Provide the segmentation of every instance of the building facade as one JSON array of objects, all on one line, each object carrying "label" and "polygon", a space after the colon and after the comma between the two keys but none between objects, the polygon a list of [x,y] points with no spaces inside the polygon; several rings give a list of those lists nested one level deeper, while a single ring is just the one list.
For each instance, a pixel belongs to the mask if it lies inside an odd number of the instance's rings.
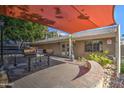
[{"label": "building facade", "polygon": [[[106,27],[102,28],[89,30],[85,31],[83,31],[76,33],[72,34],[71,40],[72,38],[73,53],[75,57],[76,58],[88,55],[89,53],[96,52],[102,52],[106,50],[109,51],[109,55],[111,55],[115,57],[116,55],[116,49],[117,41],[116,36],[118,32],[117,26],[109,26],[111,27]],[[53,51],[53,54],[54,56],[67,57],[69,56],[69,36],[64,36],[66,37],[51,38],[46,40],[38,41],[37,42],[33,44],[33,46],[44,49],[49,49]]]}]

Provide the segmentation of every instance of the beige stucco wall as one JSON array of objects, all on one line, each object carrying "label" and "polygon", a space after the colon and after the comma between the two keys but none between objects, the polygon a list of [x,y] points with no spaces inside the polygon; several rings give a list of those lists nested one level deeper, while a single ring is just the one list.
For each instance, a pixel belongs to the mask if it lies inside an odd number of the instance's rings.
[{"label": "beige stucco wall", "polygon": [[57,56],[61,56],[60,45],[60,43],[53,43],[49,44],[44,44],[34,45],[37,47],[44,49],[52,49],[53,51],[53,55]]},{"label": "beige stucco wall", "polygon": [[[76,41],[74,45],[74,49],[75,57],[77,58],[83,56],[85,56],[91,52],[85,52],[85,42],[87,41],[82,40],[80,41]],[[112,38],[112,44],[107,44],[107,39],[98,39],[96,40],[101,40],[103,43],[103,51],[106,50],[108,50],[110,52],[109,55],[114,55],[115,57],[115,38]]]},{"label": "beige stucco wall", "polygon": [[83,43],[86,42],[82,40],[80,41],[75,41],[74,46],[74,56],[77,57],[75,58],[80,57],[85,55],[85,49],[84,48],[85,44]]},{"label": "beige stucco wall", "polygon": [[107,44],[107,39],[103,39],[103,50],[107,50],[111,53],[108,54],[116,56],[115,55],[115,47],[116,43],[115,38],[112,38],[112,44]]},{"label": "beige stucco wall", "polygon": [[[43,44],[36,46],[39,47],[43,49],[52,49],[53,51],[53,55],[58,56],[62,56],[62,51],[61,53],[62,49],[61,45],[64,43],[68,44],[67,43],[69,42],[59,42],[61,43],[57,42],[59,43]],[[87,56],[85,55],[89,54],[89,52],[85,52],[85,44],[86,40],[82,40],[78,41],[75,41],[74,46],[74,52],[75,58],[76,58],[83,56]],[[103,43],[103,50],[109,50],[110,54],[110,55],[114,55],[115,57],[115,38],[111,38],[112,40],[112,44],[107,44],[107,38],[105,39],[98,39],[96,40],[101,40]]]},{"label": "beige stucco wall", "polygon": [[43,44],[38,46],[39,48],[46,49],[52,49],[53,51],[53,55],[57,56],[66,57],[68,56],[63,56],[62,53],[62,44],[68,44],[68,42],[64,42],[58,43],[60,42],[56,43],[53,43],[49,44],[51,43],[47,44]]}]

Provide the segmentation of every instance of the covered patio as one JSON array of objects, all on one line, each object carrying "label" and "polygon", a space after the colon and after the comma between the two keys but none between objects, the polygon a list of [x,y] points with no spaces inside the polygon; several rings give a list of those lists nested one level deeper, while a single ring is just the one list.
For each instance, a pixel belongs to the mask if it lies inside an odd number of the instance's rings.
[{"label": "covered patio", "polygon": [[[87,29],[93,29],[108,26],[114,25],[115,23],[113,15],[114,13],[114,6],[108,5],[110,6],[89,6],[85,5],[79,6],[56,6],[58,5],[50,6],[42,6],[44,5],[38,6],[29,5],[27,6],[1,6],[0,10],[0,14],[3,15],[8,16],[19,19],[24,20],[35,22],[41,24],[55,28],[62,30],[69,33],[68,43],[69,45],[69,59],[63,61],[63,58],[51,57],[50,56],[51,59],[60,61],[61,64],[42,70],[27,76],[14,82],[13,83],[14,87],[102,87],[101,84],[103,76],[103,70],[99,64],[95,62],[86,62],[86,66],[85,68],[85,64],[78,64],[75,60],[73,46],[73,39],[72,34],[77,32],[89,30]],[[119,52],[119,38],[117,33],[116,42],[116,59],[118,67],[118,75],[119,77],[120,70],[119,55],[118,50]],[[3,34],[1,34],[1,64],[2,62],[1,68],[4,68],[4,62],[3,55],[4,57],[3,50]],[[4,27],[3,23],[4,23],[1,19],[1,27]],[[72,80],[78,75],[79,73],[79,75],[78,79]],[[3,31],[1,28],[1,33],[3,33]],[[83,72],[84,71],[83,75],[81,72]]]},{"label": "covered patio", "polygon": [[[73,52],[72,35],[70,34],[75,33],[84,30],[84,31],[88,29],[98,28],[100,27],[109,26],[115,24],[114,17],[114,6],[92,6],[72,6],[59,6],[55,5],[57,6],[1,6],[1,14],[8,16],[17,18],[21,19],[36,22],[45,25],[62,30],[69,33],[69,58],[73,60],[74,58]],[[100,10],[102,9],[103,11]]]}]

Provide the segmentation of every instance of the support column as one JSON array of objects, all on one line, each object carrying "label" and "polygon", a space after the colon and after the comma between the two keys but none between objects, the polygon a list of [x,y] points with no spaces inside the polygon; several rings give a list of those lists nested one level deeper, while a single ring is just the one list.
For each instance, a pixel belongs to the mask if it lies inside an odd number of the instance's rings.
[{"label": "support column", "polygon": [[72,45],[71,34],[69,36],[69,58],[71,58],[72,52],[71,51]]},{"label": "support column", "polygon": [[120,72],[121,68],[121,58],[120,51],[121,53],[120,42],[120,26],[119,24],[117,29],[116,36],[116,48],[115,46],[116,50],[115,52],[117,64],[117,77],[120,78],[120,74],[121,70]]},{"label": "support column", "polygon": [[69,57],[73,62],[74,60],[74,56],[73,49],[72,36],[70,33],[69,38]]}]

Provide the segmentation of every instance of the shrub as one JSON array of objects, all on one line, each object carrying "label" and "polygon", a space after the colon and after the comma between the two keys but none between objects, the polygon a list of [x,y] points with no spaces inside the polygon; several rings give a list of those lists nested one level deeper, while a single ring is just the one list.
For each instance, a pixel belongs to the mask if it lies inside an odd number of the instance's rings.
[{"label": "shrub", "polygon": [[124,67],[121,67],[121,73],[124,73]]},{"label": "shrub", "polygon": [[78,57],[78,61],[82,62],[86,62],[88,60],[86,58],[82,57]]},{"label": "shrub", "polygon": [[124,73],[124,63],[122,63],[121,66],[121,73]]},{"label": "shrub", "polygon": [[105,55],[105,56],[109,54],[109,52],[110,51],[107,50],[103,51],[103,55]]},{"label": "shrub", "polygon": [[104,53],[97,52],[89,54],[86,58],[89,60],[92,60],[97,62],[103,66],[107,65],[108,64],[112,64],[112,60],[110,60],[107,56],[107,54],[110,52],[106,51],[102,52]]}]

